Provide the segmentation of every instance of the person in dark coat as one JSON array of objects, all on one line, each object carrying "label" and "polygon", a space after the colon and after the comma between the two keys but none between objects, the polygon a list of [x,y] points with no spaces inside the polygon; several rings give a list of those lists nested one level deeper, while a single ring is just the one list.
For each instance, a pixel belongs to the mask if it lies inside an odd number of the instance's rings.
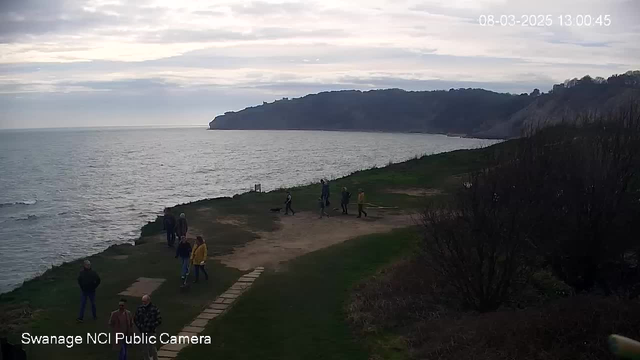
[{"label": "person in dark coat", "polygon": [[183,213],[181,213],[179,218],[177,222],[176,231],[177,234],[179,238],[186,237],[187,235],[188,228],[188,224],[186,219],[186,215]]},{"label": "person in dark coat", "polygon": [[[134,318],[134,323],[140,332],[141,333],[150,336],[156,334],[157,327],[162,324],[162,320],[159,309],[153,304],[151,302],[149,294],[142,297],[142,304],[137,309]],[[145,359],[151,359],[158,360],[156,345],[149,342],[143,343],[143,354],[146,356]]]},{"label": "person in dark coat", "polygon": [[82,293],[80,310],[77,319],[78,322],[82,322],[84,317],[85,308],[87,299],[91,300],[91,307],[93,319],[97,319],[97,312],[95,302],[95,293],[97,288],[100,284],[101,280],[97,273],[91,269],[91,264],[89,260],[84,260],[83,269],[80,273],[77,280]]},{"label": "person in dark coat", "polygon": [[348,205],[350,200],[351,194],[347,189],[346,187],[343,187],[341,194],[341,203],[342,213],[348,215]]},{"label": "person in dark coat", "polygon": [[292,197],[290,192],[287,192],[287,195],[285,203],[286,207],[285,208],[285,215],[288,215],[288,212],[291,211],[292,215],[295,215],[295,211],[293,210],[291,206],[292,202]]},{"label": "person in dark coat", "polygon": [[325,205],[327,208],[330,204],[329,200],[330,194],[330,190],[329,185],[327,180],[321,179],[322,188],[321,193],[321,197],[324,201],[325,203]]},{"label": "person in dark coat", "polygon": [[176,258],[180,258],[181,262],[181,277],[183,281],[189,272],[189,265],[191,256],[192,248],[190,244],[187,240],[186,237],[182,237],[180,242],[176,250]]},{"label": "person in dark coat", "polygon": [[175,217],[171,212],[170,208],[166,208],[164,212],[163,226],[166,231],[167,243],[169,247],[173,247],[176,237],[176,221]]}]

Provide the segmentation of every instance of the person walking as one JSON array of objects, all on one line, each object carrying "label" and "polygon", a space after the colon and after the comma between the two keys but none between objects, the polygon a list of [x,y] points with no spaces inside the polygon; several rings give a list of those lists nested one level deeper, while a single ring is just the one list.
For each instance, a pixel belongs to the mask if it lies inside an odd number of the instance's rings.
[{"label": "person walking", "polygon": [[207,257],[207,246],[204,240],[201,236],[196,236],[196,245],[191,254],[191,262],[194,266],[195,270],[195,278],[194,283],[197,283],[199,280],[199,272],[202,271],[204,275],[206,281],[209,278],[205,268],[205,264]]},{"label": "person walking", "polygon": [[97,313],[95,301],[95,293],[97,288],[100,284],[101,280],[97,273],[91,269],[91,262],[88,260],[84,260],[83,265],[83,269],[78,276],[77,281],[82,293],[80,309],[79,314],[77,318],[77,322],[83,322],[86,303],[88,298],[90,300],[93,319],[97,319]]},{"label": "person walking", "polygon": [[348,206],[350,199],[351,195],[348,191],[346,187],[343,187],[341,194],[341,201],[342,213],[348,215]]},{"label": "person walking", "polygon": [[286,207],[285,208],[285,215],[288,215],[288,212],[291,211],[292,215],[295,215],[295,211],[293,210],[291,206],[292,202],[292,197],[290,191],[289,192],[288,190],[287,195],[285,202]]},{"label": "person walking", "polygon": [[178,246],[177,246],[175,258],[180,258],[181,262],[181,279],[184,280],[189,272],[189,264],[191,256],[192,248],[190,244],[187,240],[186,237],[182,237]]},{"label": "person walking", "polygon": [[[157,327],[162,324],[162,320],[159,309],[152,303],[149,295],[144,295],[142,298],[142,305],[138,306],[134,318],[134,322],[141,334],[145,334],[148,337],[156,334]],[[143,342],[143,354],[146,360],[152,359],[154,360],[158,360],[157,350],[155,344],[148,341]]]},{"label": "person walking", "polygon": [[187,236],[188,226],[188,225],[185,213],[181,213],[177,222],[176,228],[176,232],[179,238],[185,237]]},{"label": "person walking", "polygon": [[357,218],[361,218],[361,215],[364,214],[366,218],[367,217],[367,213],[364,209],[365,198],[365,194],[363,190],[364,189],[359,189],[358,200],[358,214]]},{"label": "person walking", "polygon": [[321,193],[321,197],[324,201],[325,202],[325,206],[328,207],[330,204],[329,198],[330,196],[330,188],[327,180],[321,179],[322,188]]},{"label": "person walking", "polygon": [[169,208],[165,208],[164,212],[163,225],[164,230],[166,230],[167,242],[168,246],[172,248],[176,238],[176,220],[174,216]]},{"label": "person walking", "polygon": [[117,334],[123,334],[125,337],[133,335],[133,316],[130,311],[126,309],[127,300],[123,298],[120,299],[118,309],[112,312],[111,313],[108,324],[111,328],[113,333],[114,345],[113,345],[115,349],[119,349],[119,355],[118,360],[126,360],[128,348],[125,339],[118,339]]}]

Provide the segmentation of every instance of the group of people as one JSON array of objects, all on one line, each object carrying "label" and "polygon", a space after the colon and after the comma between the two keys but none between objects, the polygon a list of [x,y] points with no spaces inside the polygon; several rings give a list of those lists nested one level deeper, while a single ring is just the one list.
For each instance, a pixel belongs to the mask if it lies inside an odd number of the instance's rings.
[{"label": "group of people", "polygon": [[164,213],[163,223],[167,238],[167,244],[171,249],[174,245],[176,235],[181,240],[176,248],[175,257],[180,259],[181,277],[185,282],[189,274],[192,265],[196,273],[194,282],[198,283],[200,271],[208,281],[208,273],[206,272],[205,265],[207,257],[207,246],[204,240],[200,235],[196,237],[195,247],[192,247],[187,238],[188,225],[185,213],[181,213],[177,221],[169,208],[165,208]]},{"label": "group of people", "polygon": [[[324,216],[329,216],[325,209],[330,206],[330,190],[329,183],[326,179],[321,179],[321,194],[318,200],[320,211],[320,219]],[[343,187],[341,194],[341,204],[342,214],[348,215],[348,206],[351,198],[351,194],[346,187]],[[358,191],[357,205],[358,203],[358,218],[361,218],[363,213],[366,218],[368,213],[364,210],[365,200],[365,195],[364,191],[361,187]],[[290,191],[288,191],[285,202],[285,215],[288,215],[290,210],[293,216],[295,212],[292,208],[292,196]]]},{"label": "group of people", "polygon": [[[192,266],[195,272],[195,278],[194,283],[198,283],[201,271],[207,281],[209,277],[205,267],[208,254],[206,243],[201,236],[197,236],[193,247],[187,238],[188,224],[185,214],[181,213],[177,221],[170,211],[167,207],[164,212],[163,224],[166,231],[168,247],[173,248],[177,236],[180,240],[176,247],[175,258],[180,258],[180,276],[185,286]],[[152,303],[149,295],[143,295],[142,304],[136,310],[135,315],[126,309],[127,300],[124,298],[120,299],[118,309],[112,312],[108,323],[114,333],[119,333],[129,336],[133,334],[135,326],[141,334],[154,335],[157,327],[161,325],[162,321],[159,309]],[[99,275],[92,269],[90,260],[85,260],[77,280],[82,293],[79,313],[77,319],[78,324],[83,322],[87,302],[91,302],[91,312],[95,321],[97,317],[97,313],[95,297],[97,289],[101,282]],[[142,348],[146,359],[158,359],[155,344],[144,343]],[[128,346],[125,341],[120,341],[114,344],[119,350],[119,360],[127,360]]]},{"label": "group of people", "polygon": [[[166,232],[167,246],[173,249],[176,238],[180,239],[175,252],[175,258],[180,258],[180,275],[185,285],[192,266],[195,272],[195,283],[199,282],[199,275],[201,271],[207,281],[208,274],[205,268],[207,257],[207,246],[202,236],[197,236],[193,247],[187,238],[188,225],[185,213],[181,213],[177,219],[172,213],[170,208],[164,209],[163,227]],[[121,333],[127,336],[133,334],[135,324],[140,334],[153,335],[162,322],[159,309],[152,303],[149,295],[143,295],[142,304],[137,309],[134,316],[126,308],[127,300],[123,298],[119,300],[118,309],[112,312],[108,323],[114,333]],[[91,310],[94,320],[98,318],[95,300],[96,290],[101,282],[99,275],[91,267],[90,260],[84,260],[83,268],[78,277],[78,283],[82,293],[80,309],[77,322],[83,322],[87,301],[91,303]],[[322,188],[321,195],[318,200],[320,208],[320,218],[328,215],[324,209],[330,205],[330,189],[328,181],[321,179]],[[352,194],[343,186],[341,194],[341,206],[343,214],[348,215],[348,205]],[[358,206],[358,218],[368,213],[364,210],[365,196],[363,189],[359,189],[357,202]],[[158,359],[155,344],[144,344],[144,353],[147,359]],[[128,349],[126,342],[122,341],[114,345],[119,348],[119,360],[126,360]],[[292,207],[292,195],[288,191],[285,203],[285,214],[296,214]]]},{"label": "group of people", "polygon": [[176,238],[181,239],[183,236],[186,237],[188,229],[188,225],[185,214],[182,212],[177,220],[173,214],[172,214],[169,208],[165,208],[163,222],[164,230],[166,230],[167,242],[168,246],[171,247],[174,245]]},{"label": "group of people", "polygon": [[[118,309],[112,312],[109,317],[108,324],[113,333],[112,340],[113,346],[119,351],[118,356],[118,360],[126,360],[129,348],[127,341],[116,338],[115,334],[122,334],[127,337],[133,335],[134,331],[134,324],[140,334],[151,336],[156,334],[156,330],[162,323],[162,318],[159,309],[152,303],[149,295],[142,296],[142,303],[136,310],[135,315],[132,315],[130,311],[126,309],[127,302],[126,298],[121,298],[118,305]],[[83,264],[83,268],[78,277],[78,282],[82,294],[80,311],[76,322],[82,323],[83,321],[87,300],[91,301],[91,311],[94,320],[97,320],[97,312],[95,300],[96,291],[101,282],[100,278],[96,271],[92,269],[90,260],[85,260]],[[158,360],[157,350],[155,344],[147,343],[143,343],[143,353],[146,359]]]}]

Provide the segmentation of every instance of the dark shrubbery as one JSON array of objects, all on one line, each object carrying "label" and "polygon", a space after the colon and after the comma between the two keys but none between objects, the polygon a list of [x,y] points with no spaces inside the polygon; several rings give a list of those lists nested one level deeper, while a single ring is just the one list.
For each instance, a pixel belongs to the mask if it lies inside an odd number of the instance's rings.
[{"label": "dark shrubbery", "polygon": [[575,125],[561,124],[539,130],[533,135],[496,146],[491,165],[471,174],[445,207],[432,205],[421,214],[423,239],[420,253],[388,268],[358,286],[347,308],[349,322],[364,335],[374,334],[374,352],[389,352],[389,343],[400,344],[398,353],[408,349],[410,358],[429,359],[520,359],[524,360],[571,359],[614,359],[607,349],[606,336],[615,333],[640,339],[640,307],[634,297],[640,293],[640,190],[640,113],[636,105],[606,117],[585,116]]},{"label": "dark shrubbery", "polygon": [[578,291],[588,291],[597,286],[606,294],[614,292],[635,293],[634,286],[638,281],[637,259],[640,235],[640,226],[637,221],[640,210],[638,171],[640,167],[640,113],[637,106],[630,106],[608,117],[583,117],[577,126],[560,125],[544,129],[531,136],[508,144],[496,158],[495,164],[471,175],[449,208],[427,208],[422,217],[424,236],[424,251],[434,269],[454,285],[466,305],[480,311],[495,310],[528,280],[533,269],[549,266],[555,275]]},{"label": "dark shrubbery", "polygon": [[610,333],[624,334],[632,338],[640,338],[638,323],[640,308],[635,300],[589,295],[568,296],[555,292],[566,290],[564,286],[545,272],[534,275],[535,286],[526,286],[525,292],[536,292],[535,297],[547,300],[525,309],[505,308],[487,313],[464,312],[451,306],[451,296],[456,293],[446,289],[447,283],[433,274],[423,260],[414,259],[401,262],[385,269],[376,276],[358,286],[347,310],[350,323],[363,335],[373,335],[377,339],[392,332],[394,344],[403,342],[401,349],[408,348],[410,357],[415,359],[540,360],[573,359],[578,360],[615,359],[608,351],[606,340]]}]

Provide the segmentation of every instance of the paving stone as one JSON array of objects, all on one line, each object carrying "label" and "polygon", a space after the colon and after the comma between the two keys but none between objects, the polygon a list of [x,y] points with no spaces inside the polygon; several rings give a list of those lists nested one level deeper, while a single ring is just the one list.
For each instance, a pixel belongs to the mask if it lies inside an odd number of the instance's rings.
[{"label": "paving stone", "polygon": [[256,279],[255,278],[245,277],[244,276],[240,278],[239,277],[238,282],[252,282]]},{"label": "paving stone", "polygon": [[237,295],[239,295],[243,292],[240,290],[230,289],[225,292],[227,294]]},{"label": "paving stone", "polygon": [[207,313],[203,312],[197,316],[197,319],[205,319],[209,320],[213,319],[219,315],[220,314],[215,314]]},{"label": "paving stone", "polygon": [[220,297],[218,298],[213,302],[216,303],[222,303],[224,302],[224,298]]},{"label": "paving stone", "polygon": [[171,358],[169,359],[175,358],[178,354],[178,352],[165,350],[159,350],[158,353],[158,357],[161,358]]},{"label": "paving stone", "polygon": [[198,334],[197,333],[189,332],[180,332],[179,331],[178,336],[188,336],[186,337],[198,336]]},{"label": "paving stone", "polygon": [[190,344],[167,344],[163,346],[162,346],[160,350],[163,351],[179,352],[181,350],[189,345]]},{"label": "paving stone", "polygon": [[208,324],[208,320],[206,319],[201,319],[197,318],[197,319],[193,321],[190,325],[190,326],[197,327],[203,327],[207,325]]},{"label": "paving stone", "polygon": [[243,276],[243,277],[258,278],[260,275],[261,274],[249,273],[244,275]]},{"label": "paving stone", "polygon": [[238,298],[239,295],[235,294],[224,293],[220,295],[220,298],[226,298],[233,299]]},{"label": "paving stone", "polygon": [[264,270],[264,267],[260,266],[255,268],[257,270]]},{"label": "paving stone", "polygon": [[141,297],[144,295],[149,295],[153,293],[156,289],[160,287],[165,280],[164,278],[152,278],[140,277],[131,285],[125,290],[117,294],[119,295],[135,297]]},{"label": "paving stone", "polygon": [[239,282],[234,285],[235,286],[237,286],[243,289],[245,289],[251,285],[250,283],[244,282]]},{"label": "paving stone", "polygon": [[228,308],[228,305],[224,304],[213,304],[208,308],[213,309],[215,309],[224,310]]},{"label": "paving stone", "polygon": [[185,326],[181,331],[186,332],[198,334],[203,331],[204,331],[204,327]]},{"label": "paving stone", "polygon": [[236,300],[231,298],[226,298],[224,302],[225,304],[229,304],[234,302]]},{"label": "paving stone", "polygon": [[205,313],[218,314],[220,314],[224,311],[217,309],[212,309],[208,308],[203,311]]}]

